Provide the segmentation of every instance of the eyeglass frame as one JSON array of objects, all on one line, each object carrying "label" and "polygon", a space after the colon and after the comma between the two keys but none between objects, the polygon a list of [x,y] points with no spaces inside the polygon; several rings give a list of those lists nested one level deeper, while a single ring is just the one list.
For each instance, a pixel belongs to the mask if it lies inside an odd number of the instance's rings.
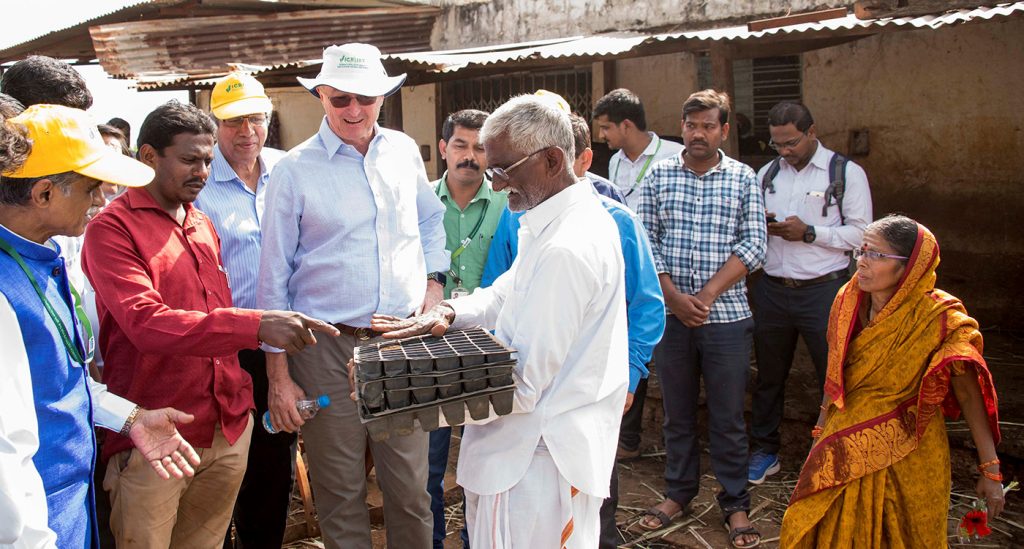
[{"label": "eyeglass frame", "polygon": [[901,256],[892,254],[888,254],[865,248],[854,248],[852,251],[853,260],[858,260],[862,257],[869,261],[873,261],[884,258],[908,261],[910,257]]},{"label": "eyeglass frame", "polygon": [[777,152],[781,151],[783,149],[791,149],[795,147],[800,144],[804,138],[808,136],[808,131],[801,132],[801,136],[795,139],[779,144],[770,139],[768,145],[771,148]]},{"label": "eyeglass frame", "polygon": [[[240,128],[246,122],[248,122],[250,126],[268,126],[270,121],[270,116],[266,113],[256,113],[222,120],[221,123],[230,128]],[[253,121],[253,117],[263,117],[263,121],[258,123]]]},{"label": "eyeglass frame", "polygon": [[497,178],[505,182],[510,181],[511,177],[508,172],[520,166],[533,156],[552,147],[550,146],[546,146],[527,155],[505,168],[495,167],[489,167],[485,169],[485,173],[492,181]]},{"label": "eyeglass frame", "polygon": [[[352,103],[353,99],[361,106],[370,106],[376,103],[379,96],[367,96],[358,94],[346,93],[343,95],[331,96],[327,98],[332,107],[337,109],[348,108]],[[335,101],[345,100],[343,104],[339,104]]]}]

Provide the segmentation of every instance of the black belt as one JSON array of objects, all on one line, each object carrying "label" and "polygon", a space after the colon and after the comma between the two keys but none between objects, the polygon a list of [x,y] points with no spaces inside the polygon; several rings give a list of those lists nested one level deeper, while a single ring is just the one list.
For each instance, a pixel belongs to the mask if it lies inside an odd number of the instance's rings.
[{"label": "black belt", "polygon": [[791,288],[800,288],[810,286],[827,282],[847,277],[849,273],[848,269],[844,268],[812,279],[804,280],[800,280],[773,276],[765,274],[764,277],[778,284]]},{"label": "black belt", "polygon": [[354,336],[361,341],[365,341],[383,334],[383,332],[377,332],[368,327],[354,327],[339,323],[331,324],[342,333]]}]

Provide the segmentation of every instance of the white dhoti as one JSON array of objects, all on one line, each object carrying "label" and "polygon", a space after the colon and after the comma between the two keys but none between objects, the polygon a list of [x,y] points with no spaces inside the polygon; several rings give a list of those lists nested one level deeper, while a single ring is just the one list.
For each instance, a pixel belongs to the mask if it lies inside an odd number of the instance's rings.
[{"label": "white dhoti", "polygon": [[519,482],[507,491],[492,495],[479,495],[466,490],[466,517],[471,547],[482,549],[592,549],[598,547],[600,523],[599,511],[604,499],[576,491],[560,473],[548,450],[542,443],[536,450],[527,472]]}]

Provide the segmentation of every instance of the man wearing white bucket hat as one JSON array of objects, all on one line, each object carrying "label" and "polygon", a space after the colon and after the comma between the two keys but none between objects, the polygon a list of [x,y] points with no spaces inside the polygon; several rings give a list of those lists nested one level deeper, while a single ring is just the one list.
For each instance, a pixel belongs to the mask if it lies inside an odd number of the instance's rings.
[{"label": "man wearing white bucket hat", "polygon": [[[443,224],[444,206],[430,187],[416,143],[403,133],[382,128],[376,123],[384,97],[399,91],[406,75],[387,76],[378,49],[365,43],[327,47],[319,76],[298,81],[321,101],[326,114],[317,133],[283,157],[271,174],[262,226],[263,240],[256,299],[259,307],[278,306],[315,315],[333,323],[343,335],[288,357],[267,348],[268,400],[272,424],[290,432],[302,427],[325,547],[371,548],[371,539],[365,497],[364,453],[369,443],[384,496],[388,547],[430,547],[432,521],[426,489],[428,434],[419,431],[380,442],[368,442],[354,402],[346,398],[350,390],[346,367],[355,346],[375,341],[378,334],[369,329],[371,316],[376,312],[404,317],[430,308],[442,299],[444,275],[450,263]],[[296,411],[295,399],[322,394],[331,395],[333,404],[305,422]]]}]

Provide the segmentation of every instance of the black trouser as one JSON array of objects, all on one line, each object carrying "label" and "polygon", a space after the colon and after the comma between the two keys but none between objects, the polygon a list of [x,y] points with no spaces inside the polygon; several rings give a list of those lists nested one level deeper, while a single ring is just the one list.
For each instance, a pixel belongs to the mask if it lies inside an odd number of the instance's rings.
[{"label": "black trouser", "polygon": [[707,324],[694,328],[685,327],[675,316],[669,315],[664,336],[655,350],[655,354],[665,414],[663,429],[666,447],[666,463],[665,476],[667,497],[684,507],[698,494],[700,486],[700,454],[697,419],[698,402],[702,377],[707,401],[709,438],[712,469],[722,488],[716,496],[724,517],[749,509],[750,497],[747,491],[748,447],[744,411],[744,400],[749,372],[753,320],[749,318],[735,322]]},{"label": "black trouser", "polygon": [[754,341],[758,370],[752,400],[752,440],[754,448],[770,454],[778,454],[781,442],[779,430],[784,412],[785,387],[794,357],[798,335],[803,337],[816,371],[819,392],[799,397],[821,401],[827,368],[828,349],[826,336],[830,309],[835,296],[848,277],[798,288],[791,288],[763,276],[751,288],[755,324]]},{"label": "black trouser", "polygon": [[614,549],[624,542],[624,541],[617,528],[615,514],[617,509],[618,499],[618,466],[616,460],[613,464],[610,487],[610,496],[604,500],[600,509],[600,526],[599,549]]},{"label": "black trouser", "polygon": [[[278,549],[282,546],[289,506],[294,480],[294,462],[296,434],[283,432],[271,435],[262,427],[262,416],[268,409],[268,383],[265,354],[259,350],[241,350],[238,355],[242,368],[252,376],[256,414],[256,425],[253,430],[248,457],[248,464],[236,502],[233,519],[236,532],[236,547],[247,549],[260,548]],[[230,531],[224,546],[230,548]]]},{"label": "black trouser", "polygon": [[[634,399],[632,405],[627,413],[623,416],[620,427],[619,446],[625,449],[632,450],[639,449],[641,441],[642,429],[643,409],[647,392],[648,378],[641,378],[634,393]],[[649,368],[654,364],[652,363],[648,365]]]}]

